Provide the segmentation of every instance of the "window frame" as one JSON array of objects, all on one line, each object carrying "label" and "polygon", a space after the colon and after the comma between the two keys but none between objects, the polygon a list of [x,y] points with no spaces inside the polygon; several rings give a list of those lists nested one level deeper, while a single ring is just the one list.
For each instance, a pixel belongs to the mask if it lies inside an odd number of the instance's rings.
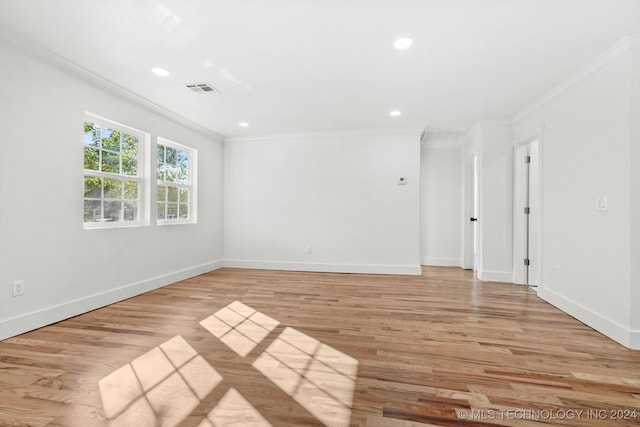
[{"label": "window frame", "polygon": [[[119,228],[126,227],[139,227],[149,225],[149,163],[148,159],[150,134],[140,130],[85,111],[83,118],[83,132],[82,136],[83,162],[83,229],[90,229]],[[137,154],[137,173],[134,177],[120,173],[106,172],[84,168],[85,152],[86,147],[84,127],[84,123],[89,123],[135,137],[138,141]],[[126,181],[137,183],[138,191],[137,203],[138,207],[138,218],[134,221],[104,221],[104,203],[109,200],[104,193],[104,186],[101,186],[100,198],[92,197],[87,198],[84,194],[85,181],[86,177],[96,177],[102,180],[107,179],[119,181],[124,188]],[[84,203],[87,199],[100,200],[103,219],[99,221],[84,221]],[[122,203],[126,201],[123,188],[121,198],[112,198]],[[98,152],[112,152],[100,146]],[[122,155],[119,155],[120,170],[122,163]]]},{"label": "window frame", "polygon": [[[156,189],[155,193],[156,197],[155,204],[156,222],[158,226],[172,225],[197,224],[197,149],[183,144],[178,143],[163,137],[157,137],[156,146],[155,166],[156,180]],[[161,146],[168,147],[188,153],[188,184],[163,181],[158,173],[159,167],[167,162],[160,162],[158,158],[159,148]],[[173,187],[178,189],[178,216],[174,219],[166,219],[168,199],[168,187]],[[180,195],[180,189],[184,189],[188,190],[188,219],[179,219]],[[161,201],[158,198],[159,186],[166,186],[167,190],[164,201],[165,205],[165,218],[160,218],[158,214],[158,205]],[[166,160],[166,153],[163,159]]]}]

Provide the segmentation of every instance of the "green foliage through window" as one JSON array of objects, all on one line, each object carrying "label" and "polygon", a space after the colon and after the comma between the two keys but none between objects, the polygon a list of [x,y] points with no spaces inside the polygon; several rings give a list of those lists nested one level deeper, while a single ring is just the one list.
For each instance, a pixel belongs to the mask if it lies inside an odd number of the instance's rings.
[{"label": "green foliage through window", "polygon": [[138,221],[140,205],[139,153],[139,138],[119,130],[89,122],[84,122],[84,222]]},{"label": "green foliage through window", "polygon": [[157,177],[158,181],[157,194],[157,214],[158,220],[190,220],[190,215],[191,200],[190,195],[191,190],[190,163],[190,152],[164,144],[158,144],[157,165]]}]

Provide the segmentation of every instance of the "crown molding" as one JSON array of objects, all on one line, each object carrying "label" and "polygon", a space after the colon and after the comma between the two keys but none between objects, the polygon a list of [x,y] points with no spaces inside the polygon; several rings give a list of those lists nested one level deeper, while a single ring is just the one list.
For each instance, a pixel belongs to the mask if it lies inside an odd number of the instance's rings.
[{"label": "crown molding", "polygon": [[553,88],[548,92],[518,112],[512,117],[511,122],[514,123],[522,119],[538,109],[542,107],[568,90],[580,84],[590,77],[604,68],[615,60],[629,53],[640,50],[640,34],[634,34],[623,38],[614,45],[574,74]]},{"label": "crown molding", "polygon": [[423,147],[430,148],[454,148],[461,147],[463,138],[466,132],[465,130],[447,130],[439,128],[426,128],[424,134],[421,140]]},{"label": "crown molding", "polygon": [[368,129],[358,129],[331,131],[305,132],[253,136],[241,137],[229,137],[225,138],[225,142],[239,142],[262,141],[290,139],[313,138],[348,136],[379,135],[414,135],[419,138],[424,129],[420,127],[404,127],[402,128],[390,128]]},{"label": "crown molding", "polygon": [[124,99],[134,104],[159,115],[171,121],[194,131],[217,142],[224,142],[224,136],[192,121],[121,86],[59,56],[53,52],[43,47],[34,41],[4,27],[0,27],[0,42],[4,42],[60,71],[106,92]]},{"label": "crown molding", "polygon": [[458,139],[454,139],[432,140],[424,141],[422,147],[424,149],[439,149],[443,148],[450,149],[460,149],[463,145],[463,138],[461,137]]},{"label": "crown molding", "polygon": [[634,52],[640,52],[640,34],[635,34],[628,37],[630,45],[630,49]]},{"label": "crown molding", "polygon": [[475,122],[474,121],[473,125],[463,132],[463,136],[468,136],[480,131],[484,128],[489,127],[497,127],[512,126],[514,121],[508,120],[479,120]]}]

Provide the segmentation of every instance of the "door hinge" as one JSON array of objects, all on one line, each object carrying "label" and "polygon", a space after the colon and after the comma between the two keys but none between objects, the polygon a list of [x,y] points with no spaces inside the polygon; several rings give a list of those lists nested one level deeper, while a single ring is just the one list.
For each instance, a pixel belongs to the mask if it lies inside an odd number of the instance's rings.
[{"label": "door hinge", "polygon": [[525,155],[525,163],[531,163],[531,156],[527,155],[526,157]]},{"label": "door hinge", "polygon": [[524,210],[524,214],[530,214],[530,207],[525,207]]},{"label": "door hinge", "polygon": [[530,264],[530,260],[527,258],[524,259],[524,264],[525,266],[529,266]]}]

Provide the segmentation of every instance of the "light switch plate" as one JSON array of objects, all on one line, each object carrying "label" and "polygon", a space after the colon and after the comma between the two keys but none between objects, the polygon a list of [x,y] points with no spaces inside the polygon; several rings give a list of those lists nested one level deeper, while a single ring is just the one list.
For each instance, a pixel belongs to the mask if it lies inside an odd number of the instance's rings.
[{"label": "light switch plate", "polygon": [[600,211],[603,212],[608,210],[608,201],[606,196],[601,196],[603,197],[598,197],[596,203],[596,211]]}]

